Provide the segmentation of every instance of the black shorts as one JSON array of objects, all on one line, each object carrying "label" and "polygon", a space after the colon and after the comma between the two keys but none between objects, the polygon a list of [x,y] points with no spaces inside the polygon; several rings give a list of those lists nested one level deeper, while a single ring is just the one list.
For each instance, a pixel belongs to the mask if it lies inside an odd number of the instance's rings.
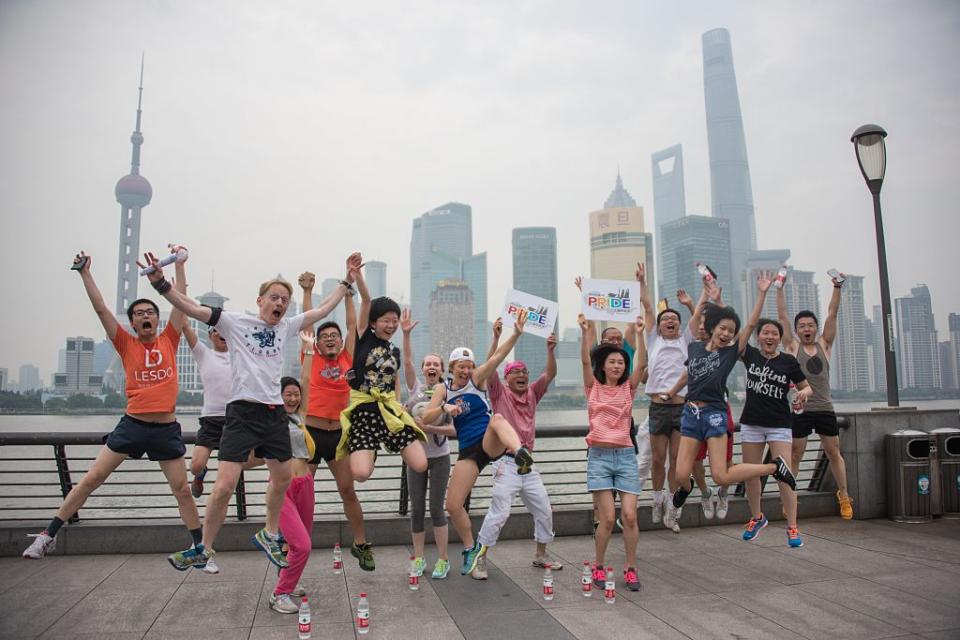
[{"label": "black shorts", "polygon": [[256,457],[284,462],[292,457],[288,420],[283,405],[269,405],[245,401],[233,401],[226,406],[226,420],[220,443],[219,461],[242,463],[246,461],[251,449]]},{"label": "black shorts", "polygon": [[800,414],[794,414],[792,418],[792,430],[794,438],[808,438],[814,431],[821,436],[839,436],[839,428],[835,413],[831,411],[811,412],[805,411]]},{"label": "black shorts", "polygon": [[180,424],[176,421],[167,423],[151,423],[134,418],[128,415],[124,415],[111,433],[103,437],[104,444],[112,451],[125,454],[134,459],[140,459],[145,453],[150,461],[160,461],[177,459],[185,456],[186,450],[182,437]]},{"label": "black shorts", "polygon": [[388,452],[399,452],[418,438],[417,432],[412,428],[406,425],[399,431],[393,432],[388,429],[380,412],[378,403],[373,402],[360,405],[355,408],[351,414],[350,419],[351,424],[348,440],[348,453],[363,450],[378,450],[382,444]]},{"label": "black shorts", "polygon": [[649,406],[649,422],[648,429],[650,434],[655,435],[659,435],[670,436],[674,430],[679,431],[681,426],[681,417],[685,404],[667,404],[651,402]]},{"label": "black shorts", "polygon": [[500,459],[504,453],[492,458],[483,450],[482,441],[459,451],[457,460],[473,460],[476,464],[480,473],[491,462]]},{"label": "black shorts", "polygon": [[214,450],[219,448],[225,422],[226,418],[223,416],[206,416],[199,418],[200,427],[197,432],[196,441],[196,446],[202,446]]},{"label": "black shorts", "polygon": [[308,425],[306,428],[314,441],[315,447],[315,451],[314,455],[308,462],[308,464],[319,465],[321,460],[329,463],[335,460],[337,447],[342,436],[342,429],[329,430],[313,427]]}]

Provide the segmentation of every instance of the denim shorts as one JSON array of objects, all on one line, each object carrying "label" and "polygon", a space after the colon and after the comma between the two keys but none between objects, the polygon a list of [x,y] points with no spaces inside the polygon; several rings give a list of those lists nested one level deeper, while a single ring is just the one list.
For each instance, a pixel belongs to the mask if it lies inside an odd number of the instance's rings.
[{"label": "denim shorts", "polygon": [[587,487],[590,492],[609,490],[614,490],[635,495],[640,495],[642,490],[636,454],[633,447],[615,448],[589,447],[587,459]]},{"label": "denim shorts", "polygon": [[681,435],[703,442],[710,438],[723,436],[727,435],[727,414],[726,407],[709,405],[701,407],[688,402],[684,407],[681,419]]}]

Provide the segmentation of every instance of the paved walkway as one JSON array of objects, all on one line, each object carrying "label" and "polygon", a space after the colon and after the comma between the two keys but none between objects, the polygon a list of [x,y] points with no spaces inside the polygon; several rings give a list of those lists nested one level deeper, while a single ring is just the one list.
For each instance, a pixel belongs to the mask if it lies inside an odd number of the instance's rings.
[{"label": "paved walkway", "polygon": [[[412,593],[406,586],[407,547],[376,548],[377,572],[364,574],[348,556],[344,575],[332,575],[330,550],[317,549],[303,581],[311,596],[315,638],[354,638],[350,596],[367,590],[371,603],[371,632],[365,637],[443,640],[450,638],[507,639],[744,638],[960,638],[960,521],[941,521],[924,525],[899,525],[884,520],[844,522],[833,517],[804,522],[805,546],[799,550],[787,548],[782,523],[772,523],[753,544],[740,541],[740,525],[688,529],[677,535],[667,531],[642,532],[640,574],[644,590],[638,594],[618,591],[615,605],[606,605],[600,593],[587,600],[580,595],[578,566],[593,553],[590,537],[559,538],[551,548],[568,566],[556,576],[556,598],[547,604],[540,596],[542,572],[529,567],[532,542],[505,541],[490,552],[489,581],[477,582],[453,573],[447,581],[422,580],[420,590]],[[0,638],[131,640],[136,639],[296,639],[296,618],[271,612],[266,601],[277,576],[258,552],[220,553],[221,575],[209,576],[198,571],[176,573],[160,555],[56,556],[37,562],[13,558],[0,558]],[[608,561],[619,568],[624,558],[620,536],[614,539]]]}]

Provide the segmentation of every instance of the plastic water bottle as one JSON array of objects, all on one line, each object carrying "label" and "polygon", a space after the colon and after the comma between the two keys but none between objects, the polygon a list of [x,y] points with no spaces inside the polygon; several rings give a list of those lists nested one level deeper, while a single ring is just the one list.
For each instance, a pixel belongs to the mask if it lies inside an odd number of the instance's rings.
[{"label": "plastic water bottle", "polygon": [[[161,258],[158,262],[161,268],[177,261],[182,261],[187,259],[188,255],[188,251],[182,248]],[[152,265],[148,265],[140,270],[138,274],[142,276],[151,274],[157,269]],[[168,248],[172,250],[176,245],[172,244],[168,244]]]},{"label": "plastic water bottle", "polygon": [[543,578],[543,599],[546,601],[552,601],[554,597],[554,580],[550,563],[546,563]]},{"label": "plastic water bottle", "polygon": [[369,632],[370,616],[369,605],[366,593],[361,592],[359,595],[359,600],[357,608],[356,620],[357,630],[358,634],[366,634]]},{"label": "plastic water bottle", "polygon": [[797,415],[802,414],[804,410],[804,406],[800,399],[798,391],[792,383],[789,386],[789,393],[791,393],[791,408],[793,413]]},{"label": "plastic water bottle", "polygon": [[832,268],[827,271],[828,275],[839,283],[841,284],[845,282],[845,278],[836,268]]},{"label": "plastic water bottle", "polygon": [[710,283],[716,280],[715,275],[711,269],[705,264],[698,261],[695,265],[700,275],[706,283]]},{"label": "plastic water bottle", "polygon": [[583,561],[583,569],[581,577],[581,583],[582,595],[587,598],[592,597],[592,573],[589,561]]},{"label": "plastic water bottle", "polygon": [[416,568],[416,561],[414,556],[410,556],[410,566],[408,582],[410,590],[414,591],[419,590],[419,577]]},{"label": "plastic water bottle", "polygon": [[311,613],[307,597],[303,597],[298,612],[298,636],[299,640],[308,640],[311,636]]},{"label": "plastic water bottle", "polygon": [[782,288],[785,282],[788,271],[786,265],[783,265],[779,270],[772,284],[773,284],[774,288],[778,289]]},{"label": "plastic water bottle", "polygon": [[334,548],[333,555],[333,570],[336,575],[342,574],[343,570],[343,566],[342,553],[341,548],[339,543],[336,543]]},{"label": "plastic water bottle", "polygon": [[604,596],[606,604],[615,604],[615,582],[614,580],[613,567],[606,567],[605,590]]}]

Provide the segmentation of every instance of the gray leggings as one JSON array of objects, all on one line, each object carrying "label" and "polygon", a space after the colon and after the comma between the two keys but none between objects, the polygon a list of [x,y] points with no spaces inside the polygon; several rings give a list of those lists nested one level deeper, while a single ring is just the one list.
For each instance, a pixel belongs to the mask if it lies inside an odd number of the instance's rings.
[{"label": "gray leggings", "polygon": [[427,483],[427,476],[430,475],[430,507],[432,524],[434,528],[445,526],[447,522],[444,506],[445,496],[450,474],[450,458],[448,454],[433,458],[428,458],[428,466],[426,471],[422,473],[407,468],[407,481],[409,493],[411,520],[411,529],[414,534],[424,532],[425,506]]}]

